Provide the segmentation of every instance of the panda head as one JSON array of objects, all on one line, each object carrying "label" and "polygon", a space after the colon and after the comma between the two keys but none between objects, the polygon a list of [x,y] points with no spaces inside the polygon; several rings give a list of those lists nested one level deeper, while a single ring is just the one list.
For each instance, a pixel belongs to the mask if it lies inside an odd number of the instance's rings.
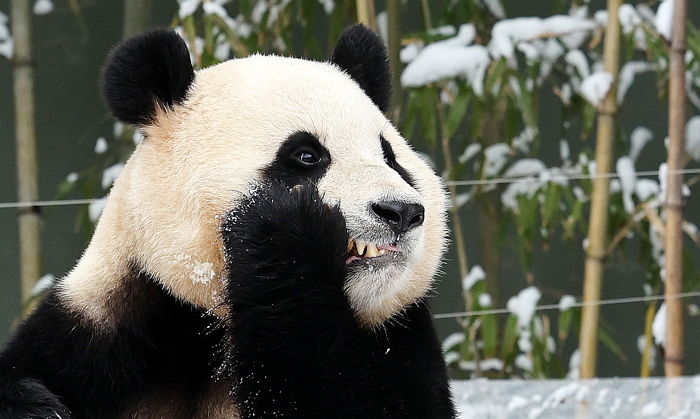
[{"label": "panda head", "polygon": [[440,180],[386,118],[391,87],[385,47],[377,35],[359,24],[344,31],[328,63],[291,58],[259,55],[228,61],[194,73],[185,43],[172,31],[155,31],[125,42],[113,51],[104,70],[104,95],[113,114],[120,120],[138,127],[145,135],[114,186],[96,232],[110,230],[109,238],[118,235],[122,253],[129,253],[131,263],[160,281],[171,293],[200,307],[216,308],[225,272],[225,256],[219,231],[222,220],[254,186],[271,180],[284,182],[290,187],[307,180],[314,182],[326,202],[339,205],[350,235],[346,293],[357,315],[366,325],[378,325],[428,292],[446,245],[445,192]]}]

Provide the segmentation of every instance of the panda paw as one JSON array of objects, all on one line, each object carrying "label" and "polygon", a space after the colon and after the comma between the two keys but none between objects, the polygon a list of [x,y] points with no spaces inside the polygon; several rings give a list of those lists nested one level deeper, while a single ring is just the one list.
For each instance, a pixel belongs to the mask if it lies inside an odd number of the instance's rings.
[{"label": "panda paw", "polygon": [[71,416],[70,412],[61,402],[58,397],[51,392],[42,384],[34,379],[26,378],[11,382],[0,386],[0,418],[25,418],[30,419],[34,418],[39,419],[49,418],[60,419],[69,419]]},{"label": "panda paw", "polygon": [[272,183],[259,188],[241,202],[237,209],[228,215],[222,226],[223,236],[229,271],[231,275],[228,282],[228,294],[236,299],[230,303],[243,304],[274,303],[276,299],[293,296],[290,292],[297,294],[302,291],[315,292],[341,292],[345,278],[345,263],[348,239],[344,218],[338,208],[324,203],[315,185],[308,183],[289,188],[280,183]]}]

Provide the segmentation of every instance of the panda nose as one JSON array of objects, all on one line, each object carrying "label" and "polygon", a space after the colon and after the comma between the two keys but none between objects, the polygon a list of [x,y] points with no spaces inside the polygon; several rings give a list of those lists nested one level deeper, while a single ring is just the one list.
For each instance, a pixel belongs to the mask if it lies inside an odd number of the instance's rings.
[{"label": "panda nose", "polygon": [[372,204],[371,208],[381,219],[389,225],[396,234],[403,234],[414,228],[423,224],[424,220],[424,208],[421,204],[400,202],[396,201],[385,201]]}]

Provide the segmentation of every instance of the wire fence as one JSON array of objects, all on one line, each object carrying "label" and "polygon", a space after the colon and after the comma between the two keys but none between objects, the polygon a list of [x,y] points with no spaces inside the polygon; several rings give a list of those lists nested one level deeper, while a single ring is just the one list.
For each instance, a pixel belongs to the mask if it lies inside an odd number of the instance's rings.
[{"label": "wire fence", "polygon": [[[29,207],[65,206],[76,205],[86,205],[104,198],[88,198],[86,199],[54,200],[16,202],[6,202],[0,203],[0,209],[24,208]],[[482,186],[508,184],[518,182],[538,182],[543,181],[538,176],[532,175],[525,176],[504,178],[446,181],[445,184],[452,186]],[[595,174],[567,173],[557,173],[551,176],[550,180],[558,180],[560,179],[569,181],[580,180],[590,180],[598,178],[620,178],[619,174],[615,172]],[[665,172],[669,175],[675,175],[700,174],[700,168],[686,169]],[[661,172],[657,170],[635,172],[635,176],[639,177],[658,176]]]}]

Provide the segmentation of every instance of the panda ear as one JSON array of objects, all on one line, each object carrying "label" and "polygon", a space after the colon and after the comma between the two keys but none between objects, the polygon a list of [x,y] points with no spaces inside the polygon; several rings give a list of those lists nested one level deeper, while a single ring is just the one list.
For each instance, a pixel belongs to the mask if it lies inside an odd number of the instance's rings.
[{"label": "panda ear", "polygon": [[391,78],[386,47],[378,34],[361,24],[356,24],[346,29],[341,35],[334,50],[333,56],[330,61],[350,75],[360,86],[381,111],[385,112],[389,109],[391,93]]},{"label": "panda ear", "polygon": [[155,30],[127,40],[123,42],[113,49],[108,58],[103,71],[103,93],[110,110],[116,118],[124,122],[136,125],[147,125],[154,122],[158,105],[162,108],[170,108],[184,100],[194,79],[194,73],[187,47],[182,38],[173,31],[163,30]]}]

